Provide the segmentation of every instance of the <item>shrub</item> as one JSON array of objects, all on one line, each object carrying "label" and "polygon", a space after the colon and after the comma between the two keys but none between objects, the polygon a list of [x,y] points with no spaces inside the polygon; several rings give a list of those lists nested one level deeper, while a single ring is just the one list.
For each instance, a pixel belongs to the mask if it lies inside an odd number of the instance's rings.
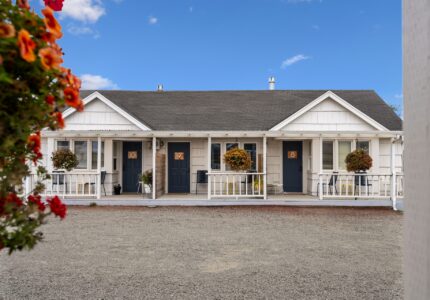
[{"label": "shrub", "polygon": [[345,160],[347,169],[350,172],[364,171],[368,170],[372,167],[372,163],[373,161],[369,154],[367,154],[364,150],[360,149],[358,149],[348,154]]},{"label": "shrub", "polygon": [[246,171],[250,169],[252,164],[251,155],[243,149],[235,148],[228,151],[224,154],[224,162],[229,165],[232,170],[237,171]]},{"label": "shrub", "polygon": [[76,155],[69,149],[61,149],[54,152],[53,153],[51,158],[53,162],[53,166],[57,169],[64,169],[68,171],[70,171],[74,168],[78,166],[79,162]]}]

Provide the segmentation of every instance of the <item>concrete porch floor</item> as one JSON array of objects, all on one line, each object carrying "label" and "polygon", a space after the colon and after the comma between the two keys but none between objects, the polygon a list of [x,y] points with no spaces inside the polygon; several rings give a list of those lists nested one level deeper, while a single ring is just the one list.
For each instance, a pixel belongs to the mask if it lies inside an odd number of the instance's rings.
[{"label": "concrete porch floor", "polygon": [[[285,194],[275,195],[269,195],[267,200],[250,198],[231,199],[219,198],[208,200],[206,194],[164,194],[155,200],[149,199],[146,195],[130,193],[132,194],[127,194],[107,196],[103,196],[99,200],[91,198],[67,198],[63,201],[68,205],[89,205],[94,203],[100,206],[192,206],[315,206],[319,207],[324,206],[353,207],[392,207],[392,201],[388,199],[368,200],[353,200],[349,199],[325,200],[319,200],[316,196],[298,194],[300,195]],[[398,205],[399,210],[403,208],[403,201],[399,200]]]}]

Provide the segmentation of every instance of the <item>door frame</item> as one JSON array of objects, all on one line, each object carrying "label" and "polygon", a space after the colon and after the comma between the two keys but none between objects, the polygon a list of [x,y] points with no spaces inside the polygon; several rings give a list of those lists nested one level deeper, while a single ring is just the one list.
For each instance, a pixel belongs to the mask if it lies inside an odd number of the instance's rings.
[{"label": "door frame", "polygon": [[166,154],[165,175],[165,192],[166,194],[170,193],[169,188],[169,144],[182,143],[188,143],[189,145],[189,157],[190,155],[189,164],[189,168],[190,172],[188,178],[189,176],[189,192],[187,193],[191,193],[192,177],[192,169],[191,171],[192,161],[191,153],[192,141],[190,140],[173,139],[175,140],[165,141],[166,146]]},{"label": "door frame", "polygon": [[[281,171],[282,177],[282,189],[283,193],[300,194],[306,194],[305,189],[304,180],[304,173],[305,175],[304,166],[304,152],[303,154],[304,146],[304,140],[298,140],[292,139],[290,140],[282,140],[281,149],[282,147],[281,153],[282,151],[282,167]],[[300,160],[302,170],[301,173],[300,180],[301,178],[301,191],[297,192],[285,192],[285,188],[284,183],[285,178],[284,169],[285,165],[284,148],[285,142],[297,142],[301,143],[301,162]]]}]

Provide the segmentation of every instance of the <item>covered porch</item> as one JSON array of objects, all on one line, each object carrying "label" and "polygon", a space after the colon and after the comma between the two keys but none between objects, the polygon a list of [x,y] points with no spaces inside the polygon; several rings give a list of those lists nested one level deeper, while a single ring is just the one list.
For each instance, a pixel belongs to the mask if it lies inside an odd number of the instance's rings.
[{"label": "covered porch", "polygon": [[[89,199],[121,201],[121,199],[140,200],[144,197],[136,192],[142,191],[139,174],[148,170],[154,170],[151,193],[145,196],[153,200],[179,200],[183,201],[222,200],[246,201],[250,199],[267,201],[366,200],[389,200],[393,202],[403,196],[403,176],[398,166],[396,150],[398,140],[392,133],[370,132],[353,133],[349,132],[204,132],[92,132],[84,131],[78,132],[47,132],[44,136],[49,154],[61,145],[69,147],[85,159],[88,166],[84,169],[77,169],[60,175],[53,173],[51,179],[45,182],[46,188],[45,195],[57,194],[66,199]],[[354,149],[360,143],[367,144],[368,150],[375,161],[374,166],[366,176],[355,176],[340,169],[340,157],[345,151]],[[229,171],[222,161],[222,155],[231,147],[240,147],[246,149],[250,154],[254,163],[252,170],[242,173]],[[31,190],[37,180],[37,176],[33,175],[26,180],[26,191]],[[113,185],[122,185],[122,195],[113,195]],[[46,165],[50,171],[54,171],[48,159]],[[86,141],[87,148],[82,149],[82,141]],[[178,178],[182,178],[175,185],[171,183]],[[45,152],[45,157],[51,156]]]}]

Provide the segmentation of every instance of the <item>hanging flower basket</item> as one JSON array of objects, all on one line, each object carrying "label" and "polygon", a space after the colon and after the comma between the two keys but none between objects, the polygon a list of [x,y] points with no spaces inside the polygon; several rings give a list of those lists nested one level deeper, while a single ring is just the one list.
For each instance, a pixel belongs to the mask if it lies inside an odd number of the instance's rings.
[{"label": "hanging flower basket", "polygon": [[229,165],[232,170],[237,171],[246,171],[250,169],[252,164],[251,155],[243,149],[235,148],[228,151],[224,154],[224,162]]},{"label": "hanging flower basket", "polygon": [[360,149],[358,149],[348,154],[345,160],[347,169],[347,171],[352,172],[363,172],[370,169],[372,166],[373,161],[369,154],[367,154],[364,150]]},{"label": "hanging flower basket", "polygon": [[54,168],[59,169],[64,169],[68,171],[70,171],[74,168],[78,166],[79,162],[76,155],[70,150],[68,149],[61,149],[54,152],[53,153],[51,158],[53,163]]}]

